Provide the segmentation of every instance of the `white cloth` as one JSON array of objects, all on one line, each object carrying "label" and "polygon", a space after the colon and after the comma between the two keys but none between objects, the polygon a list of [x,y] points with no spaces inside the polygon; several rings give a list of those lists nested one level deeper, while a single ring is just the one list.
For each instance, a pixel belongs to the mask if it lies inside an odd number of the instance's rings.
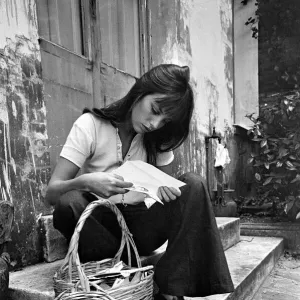
[{"label": "white cloth", "polygon": [[[117,130],[109,121],[98,118],[90,113],[85,113],[76,120],[68,136],[65,144],[60,154],[60,156],[65,158],[72,162],[80,168],[81,168],[81,174],[95,172],[111,172],[128,160],[140,160],[146,162],[147,160],[146,152],[142,142],[142,134],[138,134],[134,137],[124,161],[122,157],[122,144]],[[162,166],[170,164],[174,160],[174,155],[172,151],[159,153],[157,157],[157,166]]]},{"label": "white cloth", "polygon": [[230,163],[230,159],[228,151],[229,150],[220,143],[217,144],[217,145],[215,161],[215,167],[223,167],[224,169],[225,165],[226,165]]}]

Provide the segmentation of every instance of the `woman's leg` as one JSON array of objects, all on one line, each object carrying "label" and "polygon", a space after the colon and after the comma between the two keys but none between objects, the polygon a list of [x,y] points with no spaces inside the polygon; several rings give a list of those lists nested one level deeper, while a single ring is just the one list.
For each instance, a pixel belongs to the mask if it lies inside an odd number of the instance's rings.
[{"label": "woman's leg", "polygon": [[[80,233],[79,246],[79,253],[81,262],[100,260],[105,258],[112,257],[117,253],[120,244],[121,232],[115,215],[107,207],[100,207],[95,209],[90,217],[86,219],[85,223]],[[86,197],[83,196],[82,192],[76,191],[72,191],[63,195],[57,202],[53,215],[53,221],[54,227],[60,231],[66,238],[69,242],[73,234],[76,225],[83,211],[89,203]]]},{"label": "woman's leg", "polygon": [[164,205],[157,203],[153,205],[148,209],[143,202],[141,204],[132,206],[120,207],[120,209],[123,215],[127,225],[132,235],[139,253],[141,255],[148,255],[166,242],[168,235],[168,227],[167,212]]},{"label": "woman's leg", "polygon": [[182,296],[199,297],[214,294],[232,292],[233,286],[227,264],[211,204],[210,198],[204,184],[203,180],[196,174],[189,173],[178,178],[188,184],[181,188],[182,194],[178,199],[165,204],[165,208],[168,214],[167,218],[169,223],[168,244],[167,250],[158,263],[156,267],[155,280],[159,287],[161,293],[172,295]]}]

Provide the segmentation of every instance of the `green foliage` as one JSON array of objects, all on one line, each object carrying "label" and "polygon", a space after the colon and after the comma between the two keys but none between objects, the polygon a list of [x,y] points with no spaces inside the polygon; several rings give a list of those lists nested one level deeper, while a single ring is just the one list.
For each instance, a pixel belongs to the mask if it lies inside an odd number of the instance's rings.
[{"label": "green foliage", "polygon": [[[255,14],[246,20],[245,25],[251,27],[252,37],[259,40],[259,45],[261,46],[266,43],[268,49],[260,48],[260,54],[268,55],[268,60],[272,62],[275,81],[273,85],[277,87],[277,91],[294,89],[299,87],[300,75],[300,56],[298,51],[300,44],[300,0],[253,0],[257,8]],[[244,0],[240,2],[244,5],[249,4],[249,0]]]},{"label": "green foliage", "polygon": [[251,153],[251,158],[250,156],[247,162],[253,166],[255,173],[255,179],[257,183],[257,190],[258,198],[263,202],[273,202],[274,206],[281,210],[288,210],[290,205],[300,194],[300,98],[300,94],[298,90],[284,94],[274,96],[267,102],[260,107],[260,115],[256,118],[253,114],[245,116],[253,122],[253,126],[248,132],[252,139],[257,145],[255,153]]}]

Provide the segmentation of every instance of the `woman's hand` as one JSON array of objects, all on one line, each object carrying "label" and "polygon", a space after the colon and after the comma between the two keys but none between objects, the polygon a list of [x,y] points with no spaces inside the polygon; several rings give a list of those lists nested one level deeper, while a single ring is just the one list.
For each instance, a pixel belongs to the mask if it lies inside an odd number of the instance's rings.
[{"label": "woman's hand", "polygon": [[129,191],[124,189],[130,187],[134,184],[124,181],[123,177],[115,174],[102,172],[91,173],[85,174],[80,176],[85,183],[87,191],[92,192],[99,196],[104,198],[108,198],[114,195],[119,194],[123,194]]},{"label": "woman's hand", "polygon": [[162,201],[169,202],[177,199],[177,197],[181,196],[181,192],[180,190],[173,187],[161,186],[158,190],[157,195]]},{"label": "woman's hand", "polygon": [[79,167],[70,161],[64,158],[60,157],[49,182],[45,198],[45,204],[55,205],[57,200],[60,196],[69,191],[78,190],[90,192],[104,198],[108,198],[113,195],[118,194],[123,194],[127,192],[126,188],[132,186],[132,183],[123,181],[125,180],[122,177],[114,174],[101,172],[88,173],[75,177],[79,170]]}]

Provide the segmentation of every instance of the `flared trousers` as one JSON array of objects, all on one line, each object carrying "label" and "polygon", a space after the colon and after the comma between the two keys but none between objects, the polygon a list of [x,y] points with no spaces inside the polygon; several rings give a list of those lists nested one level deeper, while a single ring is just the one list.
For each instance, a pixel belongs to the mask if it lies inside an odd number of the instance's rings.
[{"label": "flared trousers", "polygon": [[[187,184],[181,188],[181,196],[175,200],[164,204],[156,203],[148,209],[143,203],[138,205],[117,205],[123,216],[132,235],[140,255],[148,255],[168,240],[168,247],[156,266],[154,280],[162,293],[180,296],[202,297],[214,294],[229,293],[234,289],[219,234],[209,195],[202,177],[192,173],[188,173],[181,176],[179,179]],[[113,257],[118,251],[121,239],[121,230],[114,214],[108,208],[100,207],[94,210],[91,216],[86,221],[80,233],[79,246],[79,253],[81,262],[92,261]],[[89,203],[93,200],[93,196],[77,191],[71,191],[62,196],[57,202],[53,215],[54,226],[70,241],[79,217]]]}]

